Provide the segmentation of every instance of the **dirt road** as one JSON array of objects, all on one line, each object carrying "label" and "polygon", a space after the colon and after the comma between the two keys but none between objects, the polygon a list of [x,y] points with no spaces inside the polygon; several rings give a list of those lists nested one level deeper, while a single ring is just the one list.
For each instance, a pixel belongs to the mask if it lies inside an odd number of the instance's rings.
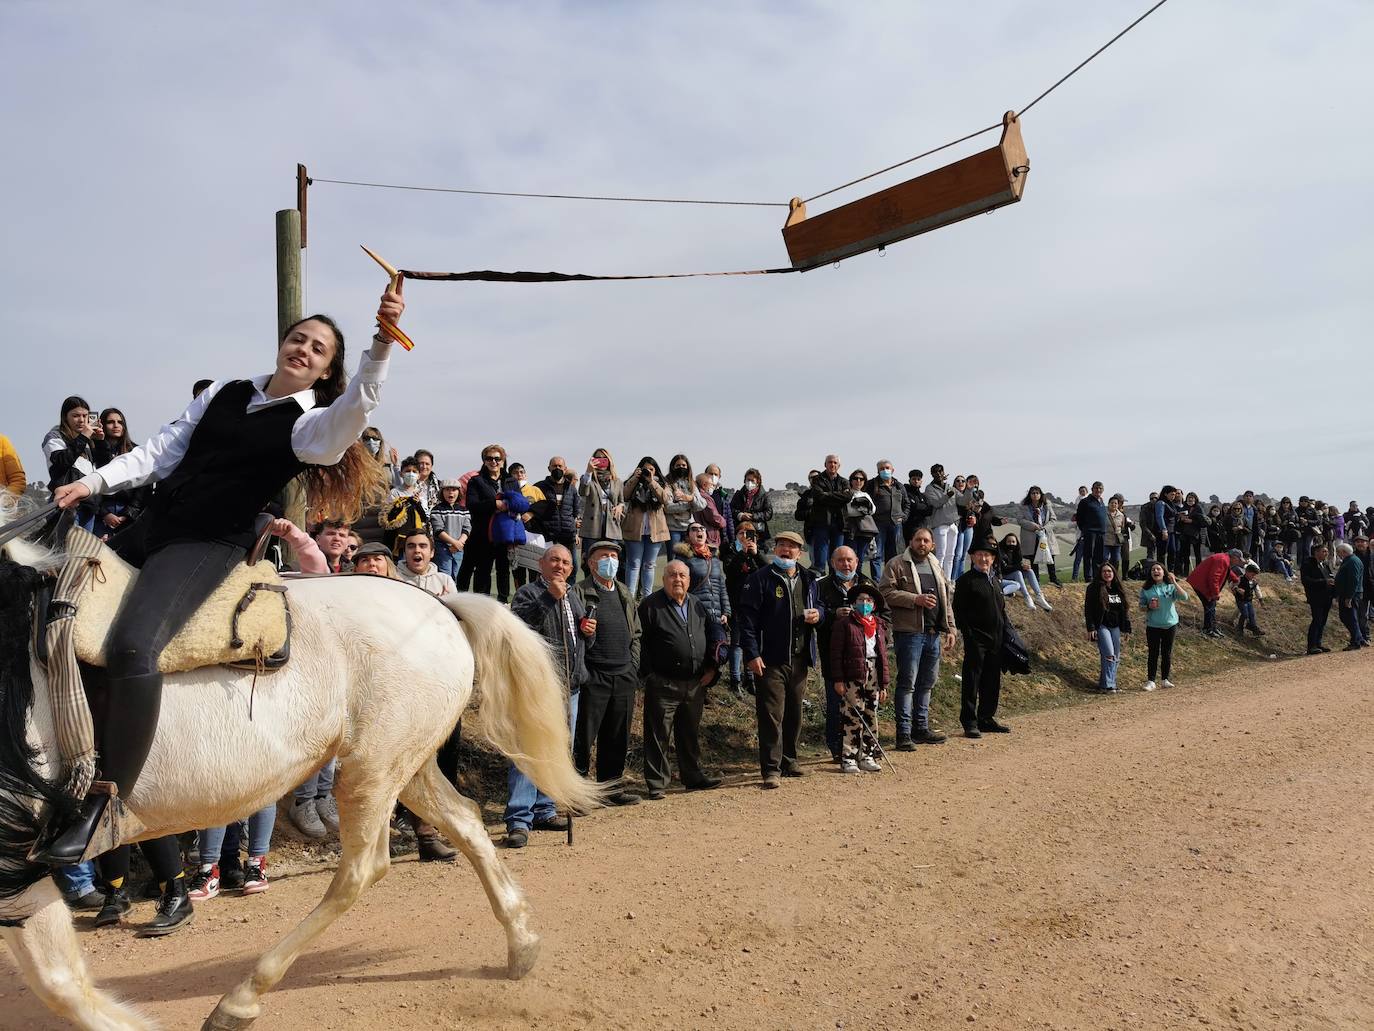
[{"label": "dirt road", "polygon": [[[1374,700],[1368,652],[1295,661],[1146,696],[1136,693],[1017,720],[1012,736],[962,740],[897,758],[898,772],[844,777],[825,765],[769,794],[744,778],[719,791],[596,814],[579,822],[576,848],[547,833],[507,859],[530,896],[546,939],[542,961],[523,983],[503,980],[504,939],[471,872],[402,862],[268,996],[259,1028],[852,1028],[1374,1028]],[[82,934],[100,981],[171,1027],[196,1027],[267,942],[296,922],[324,891],[327,873],[315,871],[277,878],[263,897],[218,899],[199,907],[195,926],[163,942],[135,941],[126,930]],[[56,1027],[15,980],[8,954],[0,962],[0,1025],[27,1028]]]}]

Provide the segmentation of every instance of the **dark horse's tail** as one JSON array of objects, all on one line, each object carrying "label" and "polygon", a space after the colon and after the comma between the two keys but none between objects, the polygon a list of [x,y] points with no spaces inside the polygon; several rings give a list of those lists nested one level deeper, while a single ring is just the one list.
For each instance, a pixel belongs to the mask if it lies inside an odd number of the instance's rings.
[{"label": "dark horse's tail", "polygon": [[44,580],[41,573],[0,556],[0,899],[13,899],[47,875],[48,869],[26,859],[39,834],[41,812],[51,806],[71,804],[35,767],[36,754],[26,738],[34,690],[30,669],[29,643],[31,634],[35,592]]}]

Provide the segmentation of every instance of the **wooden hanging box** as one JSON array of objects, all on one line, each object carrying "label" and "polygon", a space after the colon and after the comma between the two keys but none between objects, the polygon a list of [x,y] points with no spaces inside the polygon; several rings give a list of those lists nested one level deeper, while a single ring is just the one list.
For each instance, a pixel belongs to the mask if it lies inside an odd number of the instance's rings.
[{"label": "wooden hanging box", "polygon": [[1003,117],[1003,131],[998,145],[894,186],[810,218],[800,197],[790,201],[790,213],[782,232],[793,267],[805,270],[853,256],[1019,201],[1028,176],[1029,163],[1016,114],[1008,111]]}]

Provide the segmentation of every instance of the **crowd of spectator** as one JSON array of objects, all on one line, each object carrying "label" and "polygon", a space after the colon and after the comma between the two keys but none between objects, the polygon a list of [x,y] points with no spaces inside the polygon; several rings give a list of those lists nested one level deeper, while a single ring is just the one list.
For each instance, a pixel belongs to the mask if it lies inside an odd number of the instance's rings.
[{"label": "crowd of spectator", "polygon": [[[1319,653],[1330,608],[1335,607],[1355,649],[1366,645],[1374,576],[1367,540],[1374,509],[1340,509],[1308,496],[1267,505],[1249,491],[1226,504],[1166,484],[1129,517],[1125,498],[1094,482],[1063,512],[1034,484],[1000,514],[988,503],[978,476],[911,469],[902,483],[888,458],[843,475],[838,454],[810,473],[791,514],[801,532],[774,529],[781,516],[758,468],[748,468],[732,490],[714,462],[695,472],[687,455],[674,455],[665,468],[645,455],[622,477],[610,452],[599,447],[576,473],[562,456],[551,456],[537,482],[496,443],[479,450],[477,468],[440,477],[431,451],[402,455],[372,426],[361,439],[393,484],[388,501],[353,526],[326,520],[303,530],[279,513],[273,530],[295,569],[315,575],[363,574],[399,578],[440,597],[454,591],[492,592],[547,642],[567,689],[574,762],[579,772],[612,786],[608,805],[664,800],[674,775],[688,791],[715,789],[722,778],[703,767],[698,732],[709,689],[724,677],[734,698],[754,700],[761,788],[804,775],[799,749],[808,678],[815,670],[824,686],[824,741],[842,773],[878,773],[885,763],[876,710],[892,694],[898,751],[942,744],[947,736],[930,722],[931,698],[942,658],[962,640],[960,730],[968,738],[1011,731],[997,716],[1002,673],[1017,669],[1019,641],[1005,611],[1008,597],[1048,613],[1068,540],[1069,580],[1085,580],[1083,622],[1102,659],[1097,689],[1114,693],[1124,639],[1143,621],[1148,647],[1147,691],[1173,686],[1172,652],[1180,621],[1176,605],[1195,593],[1203,608],[1202,634],[1220,637],[1216,605],[1229,590],[1235,600],[1238,632],[1263,635],[1256,616],[1261,570],[1302,582],[1312,612],[1307,651]],[[81,397],[70,397],[43,443],[51,487],[77,478],[131,446],[123,413],[111,407],[96,415]],[[234,827],[203,830],[191,898],[209,899],[226,887],[263,892],[274,807],[249,819],[244,866]],[[532,832],[566,830],[566,817],[513,764],[508,771],[505,845],[522,848]],[[332,761],[295,790],[288,817],[301,834],[320,839],[337,830]],[[77,514],[83,526],[114,542],[149,502],[141,489],[93,499]],[[625,788],[632,716],[643,696],[643,792]],[[434,830],[402,811],[417,835],[423,860],[451,860],[454,854]],[[87,897],[91,886],[74,867],[62,886],[70,899]],[[441,769],[456,779],[457,731],[440,754]],[[102,894],[101,919],[114,923],[128,904]],[[0,438],[7,482],[15,490],[13,448]]]}]

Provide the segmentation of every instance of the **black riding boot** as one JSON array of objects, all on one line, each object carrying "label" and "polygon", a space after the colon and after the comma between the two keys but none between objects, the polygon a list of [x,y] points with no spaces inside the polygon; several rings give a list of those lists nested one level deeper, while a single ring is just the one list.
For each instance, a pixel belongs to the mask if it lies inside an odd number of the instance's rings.
[{"label": "black riding boot", "polygon": [[[150,751],[158,721],[163,674],[155,673],[109,680],[109,700],[100,736],[101,759],[100,764],[101,779],[114,782],[122,799],[130,795]],[[35,858],[50,865],[71,865],[80,862],[108,805],[110,795],[90,793],[70,821],[60,829],[52,843]]]}]

